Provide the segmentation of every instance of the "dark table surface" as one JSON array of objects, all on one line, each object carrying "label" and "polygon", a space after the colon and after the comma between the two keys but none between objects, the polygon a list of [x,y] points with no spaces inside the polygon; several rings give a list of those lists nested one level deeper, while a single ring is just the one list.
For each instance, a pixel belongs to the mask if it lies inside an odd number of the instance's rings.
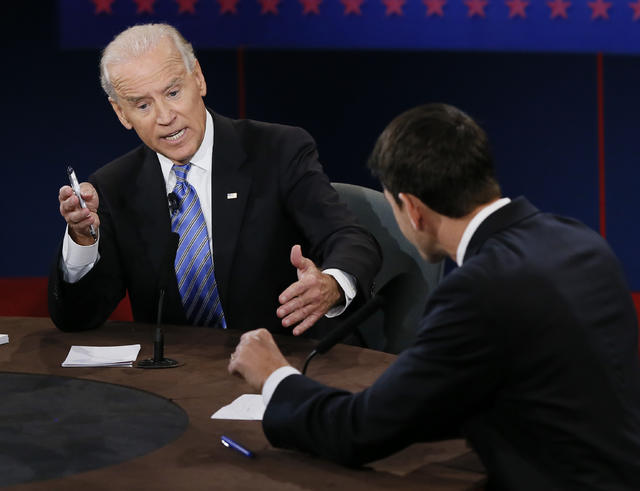
[{"label": "dark table surface", "polygon": [[[211,420],[211,414],[237,397],[251,391],[244,381],[227,373],[227,362],[240,337],[240,332],[178,326],[164,326],[166,356],[184,364],[174,369],[145,370],[134,368],[62,368],[61,364],[72,345],[112,346],[138,343],[143,345],[137,360],[152,357],[155,326],[111,321],[97,330],[74,333],[62,333],[46,318],[0,317],[0,333],[9,334],[10,343],[0,346],[0,372],[47,374],[111,383],[146,391],[173,401],[187,413],[189,421],[185,432],[172,442],[147,454],[113,465],[45,481],[33,481],[2,488],[14,490],[41,490],[186,489],[190,490],[211,489],[291,490],[334,489],[400,490],[405,489],[451,490],[482,489],[484,475],[475,455],[462,439],[413,445],[401,452],[358,469],[350,469],[304,454],[273,448],[264,437],[260,421]],[[324,383],[353,391],[361,390],[373,382],[396,357],[390,354],[339,344],[328,353],[314,358],[307,371],[308,375]],[[283,336],[275,338],[284,354],[299,369],[314,343],[307,339]],[[255,452],[256,458],[251,460],[221,445],[219,437],[225,433]]]}]

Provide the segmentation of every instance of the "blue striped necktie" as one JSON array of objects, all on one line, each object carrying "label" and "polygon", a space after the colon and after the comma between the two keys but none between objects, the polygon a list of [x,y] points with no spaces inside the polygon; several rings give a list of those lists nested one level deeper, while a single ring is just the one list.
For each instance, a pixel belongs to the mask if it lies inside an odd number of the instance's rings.
[{"label": "blue striped necktie", "polygon": [[177,196],[179,205],[176,211],[171,218],[172,231],[179,233],[179,240],[175,263],[175,268],[178,285],[187,318],[191,324],[209,326],[216,325],[226,329],[226,324],[215,278],[213,261],[209,245],[206,225],[196,190],[186,181],[187,175],[191,167],[190,163],[185,165],[174,165],[173,169],[177,180],[173,192]]}]

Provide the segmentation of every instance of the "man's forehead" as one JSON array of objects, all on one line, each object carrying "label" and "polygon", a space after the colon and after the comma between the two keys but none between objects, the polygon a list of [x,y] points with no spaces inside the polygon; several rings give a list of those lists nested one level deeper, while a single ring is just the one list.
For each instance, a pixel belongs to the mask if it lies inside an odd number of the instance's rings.
[{"label": "man's forehead", "polygon": [[182,58],[178,52],[177,56],[170,55],[159,60],[151,60],[143,56],[114,66],[111,70],[112,76],[112,84],[117,94],[121,97],[132,98],[139,98],[152,91],[164,91],[172,86],[182,82],[187,75],[187,71]]}]

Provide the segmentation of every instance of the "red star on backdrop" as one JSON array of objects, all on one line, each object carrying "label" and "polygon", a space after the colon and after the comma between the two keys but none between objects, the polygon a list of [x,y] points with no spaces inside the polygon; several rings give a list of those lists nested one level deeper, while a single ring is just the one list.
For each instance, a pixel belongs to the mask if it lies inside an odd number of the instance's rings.
[{"label": "red star on backdrop", "polygon": [[385,15],[390,16],[394,14],[397,15],[402,16],[403,14],[402,8],[406,1],[407,0],[382,0],[382,3],[386,6],[386,10]]},{"label": "red star on backdrop", "polygon": [[550,18],[553,19],[557,17],[561,17],[565,19],[567,18],[567,9],[571,6],[571,2],[567,1],[559,0],[547,1],[547,6],[551,9]]},{"label": "red star on backdrop", "polygon": [[526,18],[526,8],[529,4],[529,1],[521,0],[508,0],[504,3],[509,7],[509,18],[512,18],[518,16],[522,18]]},{"label": "red star on backdrop", "polygon": [[603,0],[597,0],[592,2],[587,2],[592,11],[591,19],[595,19],[599,18],[608,19],[609,17],[607,10],[612,6],[612,2],[606,2]]},{"label": "red star on backdrop", "polygon": [[447,1],[448,0],[422,0],[423,4],[427,7],[426,16],[430,16],[437,15],[443,17],[444,15],[443,8]]},{"label": "red star on backdrop", "polygon": [[344,15],[353,14],[358,15],[362,15],[361,7],[365,0],[339,0],[345,6]]},{"label": "red star on backdrop", "polygon": [[477,16],[484,18],[485,14],[484,9],[487,5],[489,3],[488,0],[465,0],[464,3],[468,8],[468,17],[472,17]]},{"label": "red star on backdrop", "polygon": [[322,2],[322,0],[299,0],[303,6],[303,10],[302,15],[314,14],[319,15],[319,6]]},{"label": "red star on backdrop", "polygon": [[237,14],[237,4],[239,0],[217,0],[218,4],[220,5],[220,9],[219,14]]},{"label": "red star on backdrop", "polygon": [[134,0],[137,6],[137,13],[140,14],[144,12],[150,13],[154,13],[153,6],[156,0]]},{"label": "red star on backdrop", "polygon": [[112,3],[116,0],[92,0],[95,6],[95,12],[94,12],[96,15],[102,12],[109,14],[113,13],[111,7]]},{"label": "red star on backdrop", "polygon": [[628,4],[633,10],[634,11],[633,18],[634,22],[640,18],[640,0],[636,0],[635,4],[630,2]]},{"label": "red star on backdrop", "polygon": [[183,13],[188,12],[192,14],[195,14],[195,4],[196,4],[198,0],[174,0],[178,3],[179,7],[178,13]]},{"label": "red star on backdrop", "polygon": [[274,15],[278,15],[278,5],[281,0],[258,0],[261,6],[261,15],[264,15],[270,13]]}]

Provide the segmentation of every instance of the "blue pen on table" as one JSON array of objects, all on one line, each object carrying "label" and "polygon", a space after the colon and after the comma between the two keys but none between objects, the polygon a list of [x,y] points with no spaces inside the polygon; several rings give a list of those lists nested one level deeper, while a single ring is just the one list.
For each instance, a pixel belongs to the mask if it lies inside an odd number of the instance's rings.
[{"label": "blue pen on table", "polygon": [[[72,167],[68,165],[67,169],[67,173],[69,178],[70,184],[74,192],[78,198],[81,208],[87,209],[86,204],[81,196],[81,192],[78,180]],[[90,233],[95,242],[97,240],[97,235],[93,223],[90,226]]]},{"label": "blue pen on table", "polygon": [[223,435],[221,438],[221,443],[225,446],[233,449],[241,453],[247,457],[250,458],[254,457],[254,453],[237,443],[228,437]]}]

